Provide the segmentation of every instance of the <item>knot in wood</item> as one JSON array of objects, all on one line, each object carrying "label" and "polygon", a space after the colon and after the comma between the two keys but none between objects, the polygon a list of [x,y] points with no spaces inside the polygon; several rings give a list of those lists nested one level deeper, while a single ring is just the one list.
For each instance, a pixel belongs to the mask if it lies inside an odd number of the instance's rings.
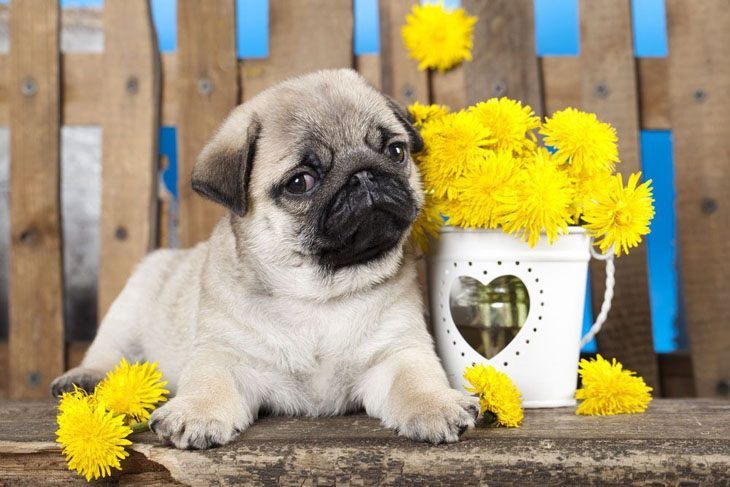
[{"label": "knot in wood", "polygon": [[116,228],[115,233],[115,238],[118,240],[123,241],[127,239],[128,235],[128,233],[125,227],[121,226],[120,226]]},{"label": "knot in wood", "polygon": [[126,84],[126,91],[130,94],[135,94],[138,92],[139,86],[139,82],[137,77],[133,76],[132,76],[127,79]]},{"label": "knot in wood", "polygon": [[40,237],[41,239],[40,233],[38,229],[34,227],[30,227],[20,233],[19,238],[20,242],[27,245],[34,245],[40,242]]},{"label": "knot in wood", "polygon": [[704,197],[701,202],[701,209],[702,213],[707,214],[712,214],[716,212],[718,208],[718,205],[715,199],[708,197]]},{"label": "knot in wood", "polygon": [[206,77],[201,77],[197,82],[197,89],[200,95],[207,96],[211,94],[214,90],[214,86],[213,82],[210,78]]},{"label": "knot in wood", "polygon": [[415,99],[415,91],[412,86],[408,85],[406,85],[403,89],[403,95],[407,100],[411,101]]},{"label": "knot in wood", "polygon": [[693,98],[696,103],[700,103],[705,101],[707,97],[707,93],[704,89],[698,89],[693,92]]},{"label": "knot in wood", "polygon": [[36,94],[38,90],[38,86],[36,80],[32,77],[27,77],[22,80],[21,85],[21,92],[24,96],[28,97],[32,97]]},{"label": "knot in wood", "polygon": [[494,83],[492,91],[494,96],[498,97],[506,95],[507,91],[507,83],[501,80]]},{"label": "knot in wood", "polygon": [[605,98],[607,98],[610,93],[610,91],[608,87],[605,83],[600,83],[595,86],[594,91],[596,97],[604,99]]}]

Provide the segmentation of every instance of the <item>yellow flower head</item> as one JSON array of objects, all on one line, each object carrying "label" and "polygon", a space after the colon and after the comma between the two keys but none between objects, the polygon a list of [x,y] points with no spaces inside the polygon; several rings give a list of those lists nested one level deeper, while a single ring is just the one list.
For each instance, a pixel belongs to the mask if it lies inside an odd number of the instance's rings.
[{"label": "yellow flower head", "polygon": [[572,108],[568,108],[557,112],[543,124],[540,133],[544,135],[544,141],[546,145],[552,147],[556,150],[554,157],[560,163],[570,163],[570,171],[573,176],[583,173],[590,175],[598,173],[609,173],[613,171],[615,163],[619,161],[618,155],[616,131],[610,124],[599,121],[595,114],[582,112]]},{"label": "yellow flower head", "polygon": [[630,248],[636,247],[641,241],[641,237],[651,232],[649,226],[654,215],[651,180],[637,186],[641,173],[635,173],[630,175],[626,186],[624,188],[621,174],[617,174],[607,180],[607,184],[603,185],[596,189],[593,198],[586,203],[582,217],[587,223],[585,227],[591,236],[599,239],[596,243],[604,253],[613,246],[618,257],[623,253],[628,253]]},{"label": "yellow flower head", "polygon": [[582,400],[575,413],[583,415],[610,415],[626,413],[644,412],[652,398],[650,393],[653,389],[646,385],[643,379],[635,375],[634,371],[624,370],[622,364],[617,362],[615,358],[610,363],[600,355],[594,360],[581,359],[579,373],[582,380],[582,387],[576,391],[576,399]]},{"label": "yellow flower head", "polygon": [[107,374],[104,380],[100,382],[95,391],[95,397],[111,411],[118,414],[126,415],[128,420],[133,419],[140,422],[146,421],[157,404],[166,400],[165,395],[170,392],[163,387],[168,383],[162,380],[162,373],[158,371],[156,363],[136,363],[132,366],[123,358],[115,369]]},{"label": "yellow flower head", "polygon": [[425,146],[425,150],[417,157],[426,187],[432,189],[436,197],[453,196],[453,179],[462,175],[469,168],[477,164],[487,156],[490,151],[489,147],[495,143],[488,128],[485,128],[473,114],[461,111],[456,113],[452,113],[425,123],[421,131]]},{"label": "yellow flower head", "polygon": [[408,107],[409,113],[411,115],[415,128],[421,128],[426,122],[440,118],[449,113],[450,110],[447,106],[434,104],[424,105],[418,102],[415,102]]},{"label": "yellow flower head", "polygon": [[105,407],[78,387],[74,392],[64,394],[60,401],[57,422],[59,427],[56,433],[58,442],[61,446],[70,470],[74,470],[85,477],[87,481],[111,475],[111,467],[121,470],[120,460],[128,456],[125,447],[132,444],[127,438],[133,431],[124,423],[124,416],[105,411]]},{"label": "yellow flower head", "polygon": [[469,15],[461,8],[446,11],[442,4],[430,4],[420,5],[416,4],[406,18],[406,23],[402,28],[402,38],[411,58],[419,61],[419,70],[432,69],[437,69],[442,72],[466,60],[471,60],[471,50],[473,46],[473,29],[478,18]]},{"label": "yellow flower head", "polygon": [[567,227],[571,220],[571,207],[574,191],[572,181],[566,173],[560,170],[546,149],[540,148],[534,154],[532,158],[527,160],[514,179],[514,184],[510,185],[498,196],[500,203],[497,209],[498,220],[504,231],[521,235],[532,246],[536,245],[542,232],[546,232],[550,244],[556,239],[560,231],[567,231]]},{"label": "yellow flower head", "polygon": [[529,106],[523,106],[520,102],[503,97],[499,99],[494,98],[478,103],[468,110],[475,114],[483,125],[489,128],[496,141],[496,149],[511,151],[518,155],[535,148],[535,136],[533,131],[540,126],[540,120]]},{"label": "yellow flower head", "polygon": [[444,222],[442,215],[444,212],[444,206],[443,201],[437,198],[429,190],[425,194],[425,200],[424,205],[412,227],[411,236],[412,240],[423,252],[427,251],[430,237],[438,237],[438,230],[443,226]]},{"label": "yellow flower head", "polygon": [[464,378],[472,385],[464,388],[468,391],[479,396],[481,413],[492,416],[497,425],[509,427],[520,427],[524,414],[522,407],[520,392],[507,375],[491,366],[486,366],[482,364],[477,364],[465,369]]},{"label": "yellow flower head", "polygon": [[499,222],[496,212],[498,201],[498,195],[502,194],[511,185],[520,164],[509,151],[494,152],[490,151],[484,159],[478,161],[464,172],[463,176],[453,181],[454,197],[448,204],[447,213],[449,217],[449,224],[467,228],[496,228]]}]

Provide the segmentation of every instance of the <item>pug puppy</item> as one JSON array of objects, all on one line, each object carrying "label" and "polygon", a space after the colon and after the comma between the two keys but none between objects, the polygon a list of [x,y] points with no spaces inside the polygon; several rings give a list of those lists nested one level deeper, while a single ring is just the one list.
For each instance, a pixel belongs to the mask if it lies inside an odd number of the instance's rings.
[{"label": "pug puppy", "polygon": [[280,83],[233,110],[199,156],[192,174],[192,189],[231,210],[215,228],[209,240],[187,250],[156,250],[141,262],[110,309],[81,365],[65,373],[51,384],[54,396],[72,390],[73,383],[89,391],[122,359],[157,362],[174,396],[152,414],[149,425],[158,436],[179,448],[203,449],[228,443],[253,422],[261,410],[282,415],[329,416],[363,409],[403,436],[434,443],[455,442],[466,429],[473,426],[478,413],[478,399],[450,387],[426,327],[413,252],[408,242],[410,228],[424,202],[420,177],[411,155],[424,145],[402,108],[375,90],[353,70],[320,71]]}]

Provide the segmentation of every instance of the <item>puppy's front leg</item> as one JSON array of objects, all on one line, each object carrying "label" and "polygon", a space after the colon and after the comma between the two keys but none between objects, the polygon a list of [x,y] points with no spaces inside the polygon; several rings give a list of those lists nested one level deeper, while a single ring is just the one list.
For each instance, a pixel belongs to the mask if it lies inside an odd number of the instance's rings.
[{"label": "puppy's front leg", "polygon": [[393,428],[401,435],[419,441],[427,441],[433,443],[456,442],[466,429],[474,426],[479,410],[478,399],[463,392],[452,389],[449,385],[442,367],[434,351],[424,347],[401,350],[383,359],[368,370],[358,388],[358,393],[368,414],[380,418],[387,427]]},{"label": "puppy's front leg", "polygon": [[181,374],[177,395],[166,404],[152,413],[149,424],[150,428],[162,439],[181,449],[204,449],[222,445],[228,443],[253,422],[259,409],[259,402],[251,393],[253,389],[244,391],[242,387],[245,377],[245,371],[233,356],[223,350],[197,350]]}]

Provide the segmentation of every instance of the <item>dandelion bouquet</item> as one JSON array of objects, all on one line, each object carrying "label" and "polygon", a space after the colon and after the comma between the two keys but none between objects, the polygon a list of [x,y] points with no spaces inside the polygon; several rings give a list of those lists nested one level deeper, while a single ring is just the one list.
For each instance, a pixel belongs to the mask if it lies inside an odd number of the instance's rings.
[{"label": "dandelion bouquet", "polygon": [[[451,225],[464,228],[501,229],[507,233],[517,235],[534,247],[543,233],[551,244],[572,225],[583,226],[603,253],[612,251],[618,256],[628,253],[647,234],[654,214],[651,181],[640,183],[641,173],[631,174],[626,181],[614,170],[619,162],[616,131],[610,124],[601,121],[593,114],[567,108],[542,121],[530,107],[508,98],[492,98],[461,111],[451,112],[444,106],[413,103],[409,111],[424,140],[425,150],[416,156],[426,192],[426,204],[414,227],[413,238],[424,249],[430,237],[434,237],[445,220]],[[538,136],[542,136],[543,146],[539,145]]]},{"label": "dandelion bouquet", "polygon": [[100,382],[92,395],[79,388],[62,395],[59,403],[57,421],[59,427],[56,433],[58,442],[61,446],[70,470],[75,470],[88,481],[111,475],[111,467],[121,471],[120,461],[129,455],[125,448],[133,443],[128,438],[132,433],[146,431],[148,427],[146,421],[159,403],[164,402],[168,393],[156,364],[144,363],[130,364],[123,358],[119,365]]}]

